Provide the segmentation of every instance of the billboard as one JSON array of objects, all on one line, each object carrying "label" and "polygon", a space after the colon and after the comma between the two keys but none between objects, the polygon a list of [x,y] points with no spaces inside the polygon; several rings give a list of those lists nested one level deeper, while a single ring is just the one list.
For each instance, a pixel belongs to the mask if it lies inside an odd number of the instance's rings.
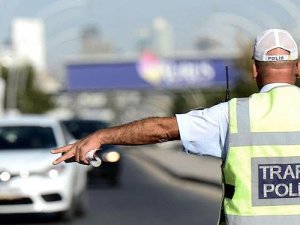
[{"label": "billboard", "polygon": [[71,63],[67,65],[67,88],[71,91],[97,90],[122,89],[173,89],[206,88],[226,85],[226,80],[225,67],[229,66],[230,82],[233,82],[237,75],[237,71],[233,64],[232,60],[219,58],[211,59],[197,59],[193,58],[177,59],[162,59],[152,54],[148,53],[141,56],[138,60],[127,62],[104,62],[82,63]]}]

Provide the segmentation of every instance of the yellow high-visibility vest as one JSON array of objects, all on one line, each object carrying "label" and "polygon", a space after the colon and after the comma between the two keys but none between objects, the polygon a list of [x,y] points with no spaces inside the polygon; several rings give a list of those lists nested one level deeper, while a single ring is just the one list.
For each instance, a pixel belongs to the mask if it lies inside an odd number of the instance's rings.
[{"label": "yellow high-visibility vest", "polygon": [[221,213],[220,224],[235,225],[300,225],[300,89],[292,84],[287,86],[277,87],[266,93],[259,93],[251,95],[249,98],[243,98],[233,99],[229,101],[229,116],[228,149],[227,156],[222,166],[223,173],[224,193],[223,203]]}]

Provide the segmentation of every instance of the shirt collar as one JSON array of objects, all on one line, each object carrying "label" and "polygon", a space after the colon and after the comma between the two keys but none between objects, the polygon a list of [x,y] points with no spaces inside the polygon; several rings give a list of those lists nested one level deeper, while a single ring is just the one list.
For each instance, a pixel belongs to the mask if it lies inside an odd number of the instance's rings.
[{"label": "shirt collar", "polygon": [[264,86],[263,87],[260,91],[260,93],[264,93],[269,91],[273,88],[281,86],[291,85],[292,84],[284,83],[270,83],[272,84],[268,84]]}]

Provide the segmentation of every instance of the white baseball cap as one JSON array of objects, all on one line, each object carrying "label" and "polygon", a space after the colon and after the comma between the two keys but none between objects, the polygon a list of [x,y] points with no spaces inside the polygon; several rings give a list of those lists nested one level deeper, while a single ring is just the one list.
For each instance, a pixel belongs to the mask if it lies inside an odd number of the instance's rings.
[{"label": "white baseball cap", "polygon": [[[294,60],[298,59],[298,50],[296,42],[288,31],[280,29],[268,29],[257,36],[255,40],[253,57],[255,60],[262,61],[279,61]],[[287,51],[289,51],[290,55],[267,55],[267,53],[271,50],[275,49],[276,48],[281,48]]]}]

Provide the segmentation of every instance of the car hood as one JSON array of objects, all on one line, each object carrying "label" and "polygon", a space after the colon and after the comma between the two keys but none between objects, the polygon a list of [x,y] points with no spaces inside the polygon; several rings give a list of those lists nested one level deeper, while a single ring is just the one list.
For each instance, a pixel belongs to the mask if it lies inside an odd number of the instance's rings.
[{"label": "car hood", "polygon": [[50,149],[39,149],[31,150],[25,149],[27,150],[12,150],[8,151],[4,150],[0,150],[0,171],[3,170],[7,170],[11,172],[16,172],[24,170],[31,171],[38,171],[43,170],[52,166],[52,162],[57,156],[53,155],[50,153]]}]

